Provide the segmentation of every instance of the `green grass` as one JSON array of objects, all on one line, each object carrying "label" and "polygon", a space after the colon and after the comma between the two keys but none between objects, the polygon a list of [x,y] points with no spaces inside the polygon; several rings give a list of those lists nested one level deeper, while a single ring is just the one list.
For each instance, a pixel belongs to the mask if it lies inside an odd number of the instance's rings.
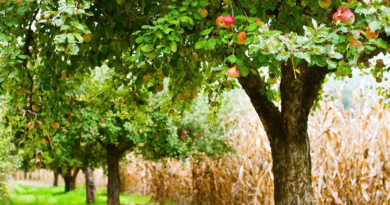
[{"label": "green grass", "polygon": [[[77,186],[76,190],[72,191],[68,193],[64,193],[64,186],[46,188],[40,187],[24,186],[20,185],[16,185],[12,187],[10,194],[12,199],[10,205],[74,205],[78,205],[85,204],[86,198],[86,193],[85,188],[81,186]],[[120,196],[121,204],[131,205],[136,204],[145,204],[150,202],[150,197],[141,196],[137,195],[121,194]],[[96,193],[96,200],[95,205],[107,205],[106,189],[98,189]]]}]

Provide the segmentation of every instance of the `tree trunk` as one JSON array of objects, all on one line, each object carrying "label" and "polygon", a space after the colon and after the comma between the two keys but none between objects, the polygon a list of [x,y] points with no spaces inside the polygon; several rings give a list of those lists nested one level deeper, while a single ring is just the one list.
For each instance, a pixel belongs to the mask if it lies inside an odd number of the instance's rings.
[{"label": "tree trunk", "polygon": [[58,182],[59,172],[58,171],[54,171],[54,179],[53,186],[56,187],[58,186]]},{"label": "tree trunk", "polygon": [[27,173],[28,173],[26,169],[23,171],[24,180],[27,180]]},{"label": "tree trunk", "polygon": [[118,147],[112,144],[108,144],[106,147],[107,153],[107,160],[108,174],[107,195],[108,200],[107,203],[109,205],[120,205],[119,191],[120,187],[119,166],[119,161],[120,155]]},{"label": "tree trunk", "polygon": [[308,117],[315,99],[317,96],[328,70],[317,66],[309,67],[306,62],[302,62],[294,67],[300,70],[301,74],[297,74],[297,79],[294,75],[291,60],[281,66],[282,78],[280,87],[281,97],[281,112],[273,102],[268,101],[266,95],[260,92],[260,88],[266,85],[259,76],[249,72],[248,77],[240,77],[239,81],[245,91],[248,95],[252,103],[262,122],[271,146],[273,161],[274,187],[274,193],[275,205],[296,204],[313,204],[313,194],[311,176],[311,163],[309,137],[307,130]]},{"label": "tree trunk", "polygon": [[76,177],[79,171],[79,168],[75,168],[73,175],[72,174],[72,169],[71,167],[67,167],[66,173],[63,173],[61,174],[64,180],[65,184],[65,192],[67,192],[75,190],[76,186]]},{"label": "tree trunk", "polygon": [[84,172],[86,181],[85,180],[86,190],[86,202],[87,204],[94,203],[95,201],[95,196],[96,194],[94,181],[93,176],[93,172],[89,167],[85,167],[87,168],[84,168]]}]

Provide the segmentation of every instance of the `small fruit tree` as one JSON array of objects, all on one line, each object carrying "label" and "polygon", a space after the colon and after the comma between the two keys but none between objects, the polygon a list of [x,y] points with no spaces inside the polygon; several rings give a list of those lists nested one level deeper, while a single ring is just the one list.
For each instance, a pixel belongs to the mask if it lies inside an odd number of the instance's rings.
[{"label": "small fruit tree", "polygon": [[[123,85],[125,91],[121,98],[126,106],[122,109],[133,106],[141,110],[141,105],[147,104],[149,99],[145,93],[167,90],[170,96],[162,106],[168,113],[178,113],[189,106],[198,92],[206,93],[211,107],[219,106],[219,97],[223,90],[241,86],[247,93],[263,124],[271,144],[275,185],[275,204],[311,204],[313,199],[309,138],[307,132],[308,116],[313,106],[317,107],[318,94],[326,77],[330,74],[338,79],[352,75],[352,69],[365,69],[364,64],[375,55],[388,52],[390,36],[389,13],[390,6],[387,0],[332,1],[325,0],[295,1],[279,0],[275,1],[233,0],[222,1],[214,0],[132,0],[105,0],[13,1],[7,0],[0,2],[0,25],[1,85],[4,93],[19,99],[25,110],[31,110],[45,116],[47,121],[54,120],[64,107],[62,100],[65,91],[70,89],[69,79],[76,84],[83,82],[83,73],[88,73],[90,68],[105,65],[113,69],[112,85],[116,88]],[[384,64],[378,61],[372,74],[380,81],[385,71]],[[42,101],[32,103],[26,98],[36,99],[37,93],[42,95]],[[168,77],[167,86],[162,83],[163,77]],[[109,200],[109,204],[117,204],[120,202]],[[44,127],[53,122],[42,122]],[[388,90],[379,94],[389,95]],[[280,110],[275,102],[280,103]],[[32,141],[39,137],[31,137]]]}]

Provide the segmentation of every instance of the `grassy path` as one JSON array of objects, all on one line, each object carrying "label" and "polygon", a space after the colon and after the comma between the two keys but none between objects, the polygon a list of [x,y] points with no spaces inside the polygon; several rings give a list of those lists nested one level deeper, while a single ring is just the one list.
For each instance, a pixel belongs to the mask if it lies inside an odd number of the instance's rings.
[{"label": "grassy path", "polygon": [[[86,196],[85,189],[83,186],[77,186],[76,190],[68,193],[64,193],[64,186],[54,187],[50,184],[42,182],[30,181],[10,181],[10,193],[12,200],[8,205],[84,205]],[[121,194],[121,203],[127,205],[137,205],[146,204],[150,201],[150,197],[146,197],[137,195]],[[93,205],[107,205],[106,189],[98,189],[96,195],[96,203]]]}]

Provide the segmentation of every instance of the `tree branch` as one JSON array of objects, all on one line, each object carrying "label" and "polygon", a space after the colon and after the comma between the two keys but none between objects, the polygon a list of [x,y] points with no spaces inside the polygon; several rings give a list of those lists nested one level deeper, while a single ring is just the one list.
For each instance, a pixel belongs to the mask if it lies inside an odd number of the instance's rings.
[{"label": "tree branch", "polygon": [[267,99],[266,95],[262,94],[260,90],[265,84],[261,79],[259,74],[256,69],[256,74],[249,72],[248,76],[244,77],[239,77],[238,79],[242,87],[245,91],[249,97],[254,107],[260,118],[271,143],[273,143],[274,139],[273,136],[281,135],[280,129],[275,129],[275,127],[281,127],[281,113],[276,105],[272,102]]},{"label": "tree branch", "polygon": [[118,148],[119,157],[120,156],[122,156],[126,151],[131,150],[134,146],[135,145],[133,141],[125,141],[125,142],[121,144]]}]

